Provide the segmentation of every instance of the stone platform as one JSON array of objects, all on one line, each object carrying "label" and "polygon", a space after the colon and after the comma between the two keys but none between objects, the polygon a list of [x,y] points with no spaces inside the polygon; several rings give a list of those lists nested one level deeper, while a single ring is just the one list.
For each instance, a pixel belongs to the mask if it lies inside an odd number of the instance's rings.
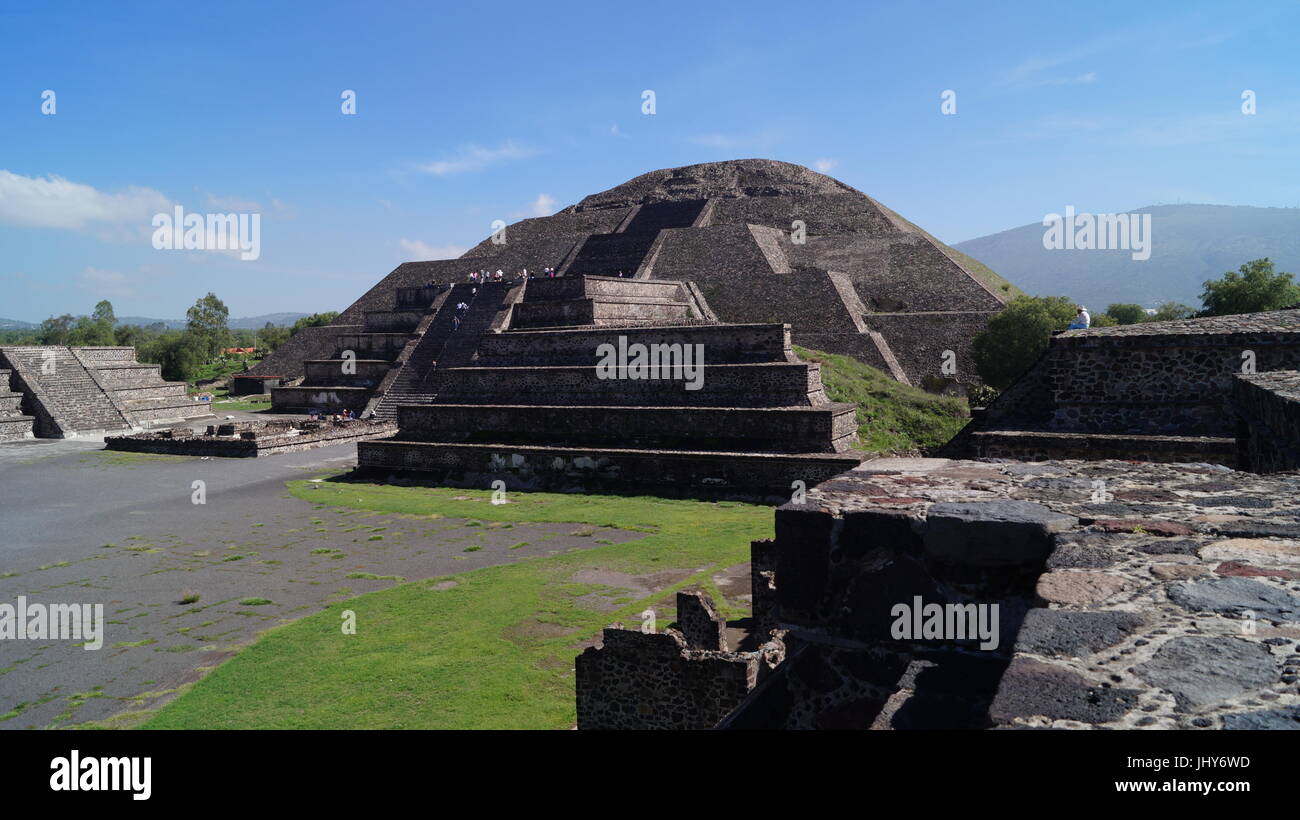
[{"label": "stone platform", "polygon": [[[358,446],[358,472],[369,477],[429,480],[459,486],[487,487],[499,479],[512,488],[567,491],[647,492],[698,497],[780,500],[860,462],[848,452],[857,428],[854,406],[829,402],[821,382],[819,364],[800,361],[792,351],[788,325],[727,325],[711,321],[708,306],[686,283],[582,276],[528,280],[500,329],[476,334],[463,321],[417,381],[425,400],[397,405],[398,435]],[[672,324],[658,324],[663,304],[685,306]]]},{"label": "stone platform", "polygon": [[[805,503],[776,510],[776,539],[752,544],[753,628],[785,659],[769,671],[742,657],[720,672],[698,662],[689,673],[668,670],[704,657],[689,642],[676,653],[648,647],[658,636],[619,632],[608,665],[598,659],[609,649],[586,650],[578,692],[580,726],[592,728],[699,727],[702,723],[727,728],[1141,728],[1300,729],[1300,472],[1254,475],[1207,463],[1158,464],[1108,460],[1029,463],[935,459],[883,459],[865,463],[810,490]],[[973,632],[899,633],[899,616],[919,603],[959,614],[998,613],[992,647]],[[720,719],[716,697],[692,711],[692,689],[715,693],[722,674],[732,701]],[[736,693],[736,662],[756,671]],[[677,714],[676,721],[639,719],[638,714]],[[618,698],[641,691],[639,711]],[[653,688],[665,679],[675,681],[675,691]]]},{"label": "stone platform", "polygon": [[[191,400],[184,382],[167,382],[162,379],[159,365],[138,363],[133,347],[0,346],[0,388],[8,386],[9,392],[0,391],[0,441],[15,422],[2,415],[8,406],[9,412],[25,410],[31,415],[30,429],[37,437],[60,438],[96,433],[134,430],[165,423],[176,423],[212,415],[208,405]],[[28,424],[18,420],[19,427]]]},{"label": "stone platform", "polygon": [[105,450],[209,457],[247,458],[301,451],[351,441],[363,441],[392,434],[397,428],[391,422],[311,420],[274,420],[270,421],[230,422],[208,426],[205,433],[183,428],[105,438]]}]

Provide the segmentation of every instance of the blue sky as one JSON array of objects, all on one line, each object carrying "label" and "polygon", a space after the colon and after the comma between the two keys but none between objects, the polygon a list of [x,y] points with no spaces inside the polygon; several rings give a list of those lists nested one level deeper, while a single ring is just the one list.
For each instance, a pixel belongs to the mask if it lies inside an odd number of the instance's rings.
[{"label": "blue sky", "polygon": [[[945,241],[956,242],[1040,220],[1073,204],[1078,211],[1115,212],[1163,202],[1300,207],[1299,3],[825,3],[656,3],[623,14],[615,4],[548,3],[438,4],[425,3],[7,4],[0,11],[0,317],[37,321],[53,313],[87,313],[99,297],[112,299],[118,314],[175,318],[209,289],[224,299],[234,315],[341,309],[401,261],[454,256],[489,234],[491,222],[546,214],[655,168],[744,157],[769,157],[816,167],[879,199]],[[192,212],[260,212],[261,257],[249,262],[217,251],[153,249],[151,217],[178,204]],[[956,91],[957,114],[941,114],[941,92]],[[356,115],[342,115],[340,94],[356,91]],[[656,114],[640,113],[645,89],[656,92]],[[45,89],[55,91],[56,114],[40,113]],[[1241,94],[1256,93],[1257,114],[1243,115]]]}]

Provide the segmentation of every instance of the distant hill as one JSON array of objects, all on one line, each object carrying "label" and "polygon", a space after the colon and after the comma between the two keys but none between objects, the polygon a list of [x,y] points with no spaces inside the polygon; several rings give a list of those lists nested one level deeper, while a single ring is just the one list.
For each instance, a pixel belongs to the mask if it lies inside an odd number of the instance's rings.
[{"label": "distant hill", "polygon": [[955,248],[985,264],[1032,295],[1064,295],[1097,311],[1113,303],[1137,303],[1150,308],[1170,299],[1199,308],[1203,281],[1214,279],[1252,259],[1267,257],[1275,262],[1277,270],[1294,273],[1300,281],[1300,208],[1272,208],[1208,205],[1161,205],[1137,209],[1134,213],[1151,213],[1151,256],[1145,261],[1134,260],[1128,250],[1049,250],[1043,247],[1044,227],[1040,222],[955,244]]},{"label": "distant hill", "polygon": [[34,328],[36,325],[26,322],[18,320],[0,318],[0,330],[25,330]]},{"label": "distant hill", "polygon": [[[268,321],[275,325],[292,325],[295,321],[308,315],[304,313],[274,313],[253,317],[246,317],[230,319],[227,325],[232,329],[261,329]],[[157,323],[162,322],[170,329],[185,329],[186,321],[182,319],[162,319],[133,316],[118,317],[117,325],[135,325],[146,326]]]}]

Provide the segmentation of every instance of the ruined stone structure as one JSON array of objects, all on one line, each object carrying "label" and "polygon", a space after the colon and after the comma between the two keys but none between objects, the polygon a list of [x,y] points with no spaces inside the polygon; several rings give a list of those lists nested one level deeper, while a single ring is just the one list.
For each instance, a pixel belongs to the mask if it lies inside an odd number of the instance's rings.
[{"label": "ruined stone structure", "polygon": [[[500,478],[512,489],[646,491],[713,497],[788,497],[795,480],[810,486],[859,462],[847,451],[857,432],[853,405],[829,402],[820,383],[820,364],[801,362],[793,353],[787,324],[722,324],[715,321],[707,302],[689,281],[570,276],[474,286],[459,284],[434,296],[425,334],[412,339],[388,391],[368,399],[377,417],[394,411],[401,431],[391,438],[358,444],[358,469],[361,474],[432,479],[447,485],[487,487]],[[679,369],[640,373],[633,362],[639,348],[647,361],[675,362]],[[632,356],[614,370],[602,370],[601,360],[619,349]],[[320,388],[274,388],[273,396]],[[456,304],[469,304],[455,330]]]},{"label": "ruined stone structure", "polygon": [[[18,405],[31,419],[32,430],[36,436],[61,438],[94,432],[129,431],[151,425],[175,422],[211,415],[208,405],[195,402],[187,395],[185,383],[162,381],[159,365],[138,363],[132,347],[0,346],[0,373],[6,373],[10,389],[21,394]],[[12,393],[0,400],[13,405]]]},{"label": "ruined stone structure", "polygon": [[647,633],[622,629],[617,625],[603,631],[600,645],[586,649],[576,660],[578,727],[585,729],[709,729],[732,712],[785,656],[779,633],[753,651],[728,647],[724,620],[714,611],[708,595],[694,590],[677,593],[677,628]]},{"label": "ruined stone structure", "polygon": [[393,422],[351,420],[347,421],[278,419],[267,421],[233,422],[207,426],[206,433],[197,433],[188,427],[105,438],[105,447],[110,450],[210,457],[257,457],[306,450],[338,443],[363,440],[392,435],[398,429]]},{"label": "ruined stone structure", "polygon": [[[1244,414],[1264,424],[1269,415],[1258,402],[1244,408],[1240,400],[1251,393],[1233,387],[1239,375],[1300,368],[1300,310],[1279,311],[1068,331],[1055,336],[1035,366],[991,403],[941,453],[954,457],[1130,459],[1157,461],[1208,461],[1231,466],[1238,464],[1238,420]],[[1262,442],[1282,431],[1255,438],[1255,448],[1271,446]],[[1261,376],[1260,386],[1269,384],[1269,377]]]},{"label": "ruined stone structure", "polygon": [[24,415],[22,409],[23,393],[14,389],[12,382],[12,370],[0,368],[0,442],[25,439],[34,437],[34,416]]},{"label": "ruined stone structure", "polygon": [[611,629],[578,659],[577,698],[580,727],[601,728],[1076,728],[1300,729],[1300,473],[1255,476],[1212,465],[1069,461],[997,463],[935,459],[884,459],[867,463],[810,491],[806,503],[776,510],[776,539],[753,543],[754,618],[780,640],[784,655],[774,668],[691,646],[681,634],[647,635]]},{"label": "ruined stone structure", "polygon": [[1300,470],[1300,372],[1291,370],[1237,376],[1234,383],[1234,407],[1238,415],[1238,459],[1243,469],[1264,473]]},{"label": "ruined stone structure", "polygon": [[[951,250],[871,198],[831,178],[788,163],[751,159],[657,170],[582,200],[552,216],[515,222],[457,259],[402,264],[342,313],[332,326],[301,331],[264,361],[235,379],[240,392],[259,392],[278,385],[345,388],[281,394],[281,408],[324,404],[358,407],[411,380],[390,372],[412,362],[418,378],[442,343],[435,338],[422,347],[420,336],[445,328],[433,318],[441,292],[425,285],[463,283],[470,271],[538,272],[550,266],[562,276],[589,275],[693,282],[723,323],[790,323],[796,343],[824,351],[851,355],[908,383],[935,389],[975,379],[969,342],[1015,291],[985,267]],[[349,378],[340,380],[334,355],[347,349],[368,360]],[[951,351],[955,372],[944,371],[945,351]]]}]

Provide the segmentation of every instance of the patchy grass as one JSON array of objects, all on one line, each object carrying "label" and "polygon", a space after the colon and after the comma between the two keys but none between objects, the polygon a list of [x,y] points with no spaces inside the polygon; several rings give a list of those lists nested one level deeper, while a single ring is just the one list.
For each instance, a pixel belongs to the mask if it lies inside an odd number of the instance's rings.
[{"label": "patchy grass", "polygon": [[939,396],[900,383],[884,373],[847,356],[826,353],[795,346],[801,359],[822,363],[822,381],[831,400],[856,404],[860,438],[856,448],[870,452],[904,454],[930,451],[951,439],[969,420],[968,406],[963,399]]},{"label": "patchy grass", "polygon": [[[407,583],[333,603],[319,613],[271,630],[156,713],[144,728],[570,728],[575,720],[572,661],[583,643],[612,621],[636,623],[638,613],[653,604],[663,623],[671,622],[674,591],[695,585],[710,591],[730,618],[745,614],[719,599],[711,575],[747,560],[750,540],[772,537],[771,507],[652,498],[516,492],[507,505],[491,505],[491,491],[393,486],[358,483],[291,481],[291,493],[312,502],[386,513],[509,522],[561,522],[646,532],[642,539],[470,571],[454,576]],[[640,575],[664,572],[661,590],[645,597],[624,593],[614,611],[588,610],[580,599],[593,585],[574,583],[574,575],[583,569]],[[356,635],[344,635],[340,627],[343,610],[356,612]]]}]

